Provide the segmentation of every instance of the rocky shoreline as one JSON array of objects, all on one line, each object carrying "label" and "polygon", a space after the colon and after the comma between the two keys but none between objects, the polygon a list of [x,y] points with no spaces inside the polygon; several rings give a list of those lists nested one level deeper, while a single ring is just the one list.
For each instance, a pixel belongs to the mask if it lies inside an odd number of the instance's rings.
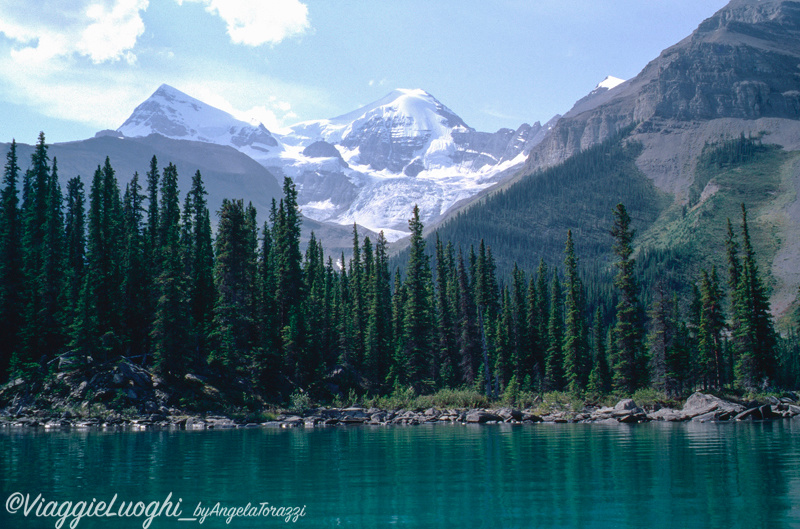
[{"label": "rocky shoreline", "polygon": [[[189,373],[181,380],[168,383],[157,375],[123,358],[87,370],[60,361],[56,373],[45,381],[31,384],[21,379],[11,381],[0,388],[0,432],[13,430],[118,429],[139,430],[157,428],[194,430],[269,427],[285,428],[366,425],[481,424],[587,423],[604,424],[628,424],[655,421],[682,422],[758,421],[800,417],[800,397],[791,392],[759,402],[737,402],[698,392],[690,396],[679,410],[655,404],[640,407],[631,399],[620,400],[614,407],[563,405],[539,402],[535,408],[494,407],[480,408],[443,408],[387,409],[360,407],[311,407],[306,404],[289,410],[272,409],[241,380],[218,380]],[[184,402],[205,402],[210,410],[237,410],[224,413],[192,411]],[[248,394],[252,401],[248,407],[234,400]]]},{"label": "rocky shoreline", "polygon": [[213,429],[249,428],[337,427],[357,425],[385,426],[390,425],[453,424],[507,424],[564,423],[631,424],[655,421],[676,422],[711,422],[762,421],[800,417],[800,406],[794,395],[780,398],[771,396],[768,403],[752,403],[748,406],[699,392],[689,397],[682,409],[662,408],[646,412],[631,399],[623,399],[613,407],[587,407],[579,412],[554,411],[543,415],[528,409],[505,407],[486,409],[447,409],[431,408],[424,410],[388,410],[356,407],[340,408],[313,408],[301,413],[282,413],[270,420],[256,421],[219,415],[195,415],[151,413],[126,418],[112,412],[106,417],[75,417],[69,411],[56,416],[47,411],[26,409],[11,415],[7,409],[0,413],[0,432],[15,429],[69,430],[102,429],[127,429],[131,430],[164,429],[200,430]]}]

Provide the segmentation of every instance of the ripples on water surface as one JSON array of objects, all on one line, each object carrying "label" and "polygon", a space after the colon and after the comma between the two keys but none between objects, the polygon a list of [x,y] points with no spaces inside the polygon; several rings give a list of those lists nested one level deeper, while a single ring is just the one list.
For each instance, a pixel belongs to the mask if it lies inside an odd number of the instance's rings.
[{"label": "ripples on water surface", "polygon": [[[164,499],[169,492],[183,499],[184,515],[199,503],[238,506],[266,501],[273,505],[306,505],[306,516],[295,525],[309,527],[402,527],[637,528],[687,527],[698,528],[800,527],[800,420],[748,424],[697,424],[593,425],[465,426],[457,425],[288,429],[250,429],[225,431],[67,432],[0,432],[0,487],[3,503],[15,490],[61,501],[120,498],[146,502]],[[207,520],[202,526],[238,528],[284,526],[282,519]],[[55,520],[28,520],[1,510],[0,528],[53,527]],[[141,527],[141,523],[84,519],[77,527]],[[198,525],[157,518],[151,528],[189,529]]]}]

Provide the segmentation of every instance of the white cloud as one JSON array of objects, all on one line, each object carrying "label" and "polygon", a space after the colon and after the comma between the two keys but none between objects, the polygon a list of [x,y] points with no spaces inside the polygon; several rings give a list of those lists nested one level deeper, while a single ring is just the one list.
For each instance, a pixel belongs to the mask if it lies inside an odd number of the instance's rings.
[{"label": "white cloud", "polygon": [[15,44],[10,56],[18,63],[40,64],[57,57],[84,56],[96,63],[123,60],[134,62],[136,58],[132,51],[138,38],[144,31],[144,24],[140,13],[148,8],[149,0],[84,0],[65,2],[51,0],[40,2],[20,2],[12,0],[0,0],[0,31]]},{"label": "white cloud", "polygon": [[254,46],[266,44],[276,44],[289,37],[301,34],[310,28],[307,6],[298,0],[177,0],[180,5],[185,1],[199,2],[205,5],[207,11],[220,17],[227,24],[227,31],[233,43]]}]

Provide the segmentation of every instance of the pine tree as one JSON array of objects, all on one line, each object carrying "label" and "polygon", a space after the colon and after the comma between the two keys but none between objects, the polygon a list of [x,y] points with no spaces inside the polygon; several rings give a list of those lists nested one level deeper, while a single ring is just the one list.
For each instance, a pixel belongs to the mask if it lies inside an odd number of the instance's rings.
[{"label": "pine tree", "polygon": [[145,249],[145,237],[143,221],[143,199],[138,173],[135,173],[131,181],[127,186],[123,200],[123,212],[122,227],[124,246],[122,268],[123,315],[125,348],[129,356],[144,357],[149,331],[151,314],[147,309],[151,286],[146,272]]},{"label": "pine tree", "polygon": [[159,241],[160,272],[155,284],[158,294],[154,323],[151,332],[153,355],[156,370],[163,375],[172,378],[180,377],[185,371],[185,355],[188,338],[188,318],[185,291],[186,286],[180,244],[180,218],[178,180],[177,168],[171,162],[163,172],[158,225]]},{"label": "pine tree", "polygon": [[560,391],[564,389],[563,354],[562,344],[564,331],[563,308],[561,293],[561,286],[557,273],[554,273],[551,285],[550,302],[550,311],[548,321],[548,347],[545,358],[543,387],[545,391]]},{"label": "pine tree", "polygon": [[648,346],[650,350],[652,380],[654,386],[670,394],[674,394],[674,389],[676,385],[676,381],[670,379],[668,375],[669,370],[667,366],[674,344],[676,332],[676,324],[673,320],[674,310],[672,306],[672,299],[666,291],[663,280],[656,281],[654,296],[650,311],[650,325],[651,329],[648,338]]},{"label": "pine tree", "polygon": [[391,310],[390,275],[388,267],[387,245],[389,244],[381,231],[375,249],[375,259],[372,273],[369,281],[370,295],[367,313],[366,350],[365,362],[368,374],[377,388],[381,388],[385,383],[391,358],[391,346],[392,342],[391,325]]},{"label": "pine tree", "polygon": [[530,332],[528,326],[528,313],[526,275],[515,263],[512,272],[512,289],[510,297],[511,305],[510,309],[511,347],[510,357],[512,374],[520,382],[524,381],[527,377],[530,382]]},{"label": "pine tree", "polygon": [[454,383],[456,368],[456,361],[453,355],[455,348],[455,339],[453,325],[453,317],[450,301],[448,297],[448,285],[451,273],[451,264],[445,253],[444,247],[437,234],[435,247],[436,253],[436,306],[437,328],[437,346],[435,350],[434,367],[436,371],[435,378],[440,386],[450,386]]},{"label": "pine tree", "polygon": [[543,388],[546,366],[546,362],[547,352],[550,347],[550,341],[548,328],[550,311],[550,298],[548,286],[548,268],[544,261],[540,260],[536,275],[536,307],[532,307],[533,319],[531,329],[534,325],[538,327],[538,341],[533,344],[535,347],[532,353],[533,371],[533,379],[535,386],[539,389]]},{"label": "pine tree", "polygon": [[723,295],[720,288],[715,266],[710,275],[706,270],[702,271],[700,288],[701,300],[701,309],[698,332],[698,375],[704,388],[722,388],[724,368],[723,362],[722,339],[725,324],[721,304]]},{"label": "pine tree", "polygon": [[26,173],[23,190],[22,223],[22,243],[24,276],[23,291],[23,317],[20,332],[21,344],[14,352],[11,359],[11,370],[17,372],[30,372],[35,366],[34,362],[46,357],[48,344],[51,338],[51,332],[45,300],[47,288],[45,276],[47,254],[46,241],[50,203],[50,168],[44,134],[40,133],[39,140],[31,157],[31,166]]},{"label": "pine tree", "polygon": [[255,263],[252,246],[252,235],[247,212],[241,199],[231,201],[224,198],[219,214],[219,222],[216,243],[216,260],[215,275],[219,294],[214,310],[214,338],[208,362],[213,366],[234,369],[245,367],[246,357],[251,352],[254,327],[252,307],[254,303],[255,289],[252,273]]},{"label": "pine tree", "polygon": [[616,354],[613,366],[613,381],[615,389],[630,393],[643,383],[641,369],[643,361],[642,346],[642,336],[640,310],[637,292],[638,287],[634,272],[635,262],[632,256],[633,251],[632,242],[635,233],[630,227],[631,220],[623,204],[618,204],[614,211],[614,226],[610,234],[615,238],[614,249],[617,259],[615,265],[618,270],[614,282],[619,294],[619,300],[616,309],[616,324],[614,328],[614,334]]},{"label": "pine tree", "polygon": [[330,301],[326,291],[326,280],[322,245],[317,240],[313,231],[306,250],[303,271],[303,275],[306,279],[306,299],[303,305],[303,312],[301,321],[304,326],[305,342],[305,350],[301,352],[298,372],[301,386],[307,386],[321,379],[325,375],[324,353],[327,346],[331,323],[330,314]]},{"label": "pine tree", "polygon": [[750,240],[745,207],[742,203],[742,228],[743,255],[740,262],[737,256],[729,248],[729,261],[735,264],[739,261],[741,267],[738,273],[738,281],[732,293],[733,318],[732,329],[734,353],[736,360],[735,371],[737,384],[746,389],[755,389],[768,383],[775,376],[776,356],[775,358],[776,337],[769,309],[768,295],[759,274],[754,251]]},{"label": "pine tree", "polygon": [[16,150],[16,142],[12,140],[7,156],[3,179],[3,187],[0,193],[0,334],[3,338],[0,342],[0,383],[5,381],[12,355],[19,346],[19,330],[22,325],[20,310],[22,303],[23,280],[21,236],[22,230],[17,186],[20,172]]},{"label": "pine tree", "polygon": [[299,246],[301,221],[297,201],[297,191],[290,178],[285,177],[283,187],[283,195],[274,226],[276,232],[273,237],[276,255],[276,298],[278,317],[278,324],[281,329],[289,323],[290,314],[298,308],[303,293],[302,262],[302,257]]},{"label": "pine tree", "polygon": [[117,180],[107,157],[105,163],[95,171],[90,190],[86,254],[87,262],[79,317],[74,326],[73,344],[86,354],[91,354],[96,359],[106,360],[123,353],[122,346],[124,336],[122,310],[120,301],[123,297],[121,269],[125,244],[122,229],[123,216]]},{"label": "pine tree", "polygon": [[586,347],[584,318],[583,287],[577,272],[577,264],[571,230],[568,230],[565,252],[565,274],[564,295],[565,321],[563,341],[563,361],[564,377],[567,390],[577,395],[585,386]]},{"label": "pine tree", "polygon": [[500,311],[496,324],[496,328],[494,348],[494,361],[493,370],[500,388],[505,388],[510,381],[513,375],[512,364],[513,353],[514,347],[513,346],[511,304],[510,295],[507,287],[502,289]]},{"label": "pine tree", "polygon": [[589,380],[587,384],[587,390],[589,394],[598,396],[606,394],[610,389],[610,376],[608,363],[606,353],[606,334],[603,329],[603,321],[601,309],[599,306],[594,313],[593,324],[593,333],[594,355],[593,366],[589,376]]},{"label": "pine tree", "polygon": [[403,364],[407,366],[407,371],[399,373],[401,385],[412,385],[418,390],[431,387],[433,380],[433,373],[431,368],[433,336],[433,307],[432,298],[433,290],[429,258],[425,253],[425,244],[422,233],[424,229],[419,217],[419,209],[416,205],[409,221],[409,229],[411,233],[410,252],[404,285],[405,301],[402,330],[403,337],[401,354],[404,358]]},{"label": "pine tree", "polygon": [[478,367],[480,363],[481,347],[476,318],[477,311],[472,295],[472,291],[467,273],[462,251],[459,249],[456,275],[458,297],[457,306],[457,324],[458,334],[457,339],[459,363],[459,368],[462,382],[467,385],[474,385],[478,380]]},{"label": "pine tree", "polygon": [[70,179],[67,184],[67,190],[65,220],[66,268],[65,275],[65,292],[63,298],[65,317],[65,323],[68,327],[71,338],[70,345],[76,347],[74,339],[77,324],[82,318],[79,311],[81,304],[81,298],[86,270],[85,197],[84,186],[79,176]]},{"label": "pine tree", "polygon": [[214,259],[210,221],[210,216],[205,198],[206,192],[200,171],[197,171],[193,177],[192,186],[186,197],[188,208],[184,216],[184,224],[188,226],[187,241],[183,244],[190,322],[190,339],[193,351],[192,356],[195,360],[204,359],[208,353],[208,336],[211,331],[214,305],[216,301],[216,290],[214,282]]},{"label": "pine tree", "polygon": [[350,359],[357,372],[361,370],[364,358],[366,314],[365,289],[365,281],[366,273],[362,260],[357,228],[354,222],[353,229],[353,256],[350,262],[349,276],[350,298],[351,302],[349,319],[350,323],[350,336],[348,340],[348,344],[352,351]]}]

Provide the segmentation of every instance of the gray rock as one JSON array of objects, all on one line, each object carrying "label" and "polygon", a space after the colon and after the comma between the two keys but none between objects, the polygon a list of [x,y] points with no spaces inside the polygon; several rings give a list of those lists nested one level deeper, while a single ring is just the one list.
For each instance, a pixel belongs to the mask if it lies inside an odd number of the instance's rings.
[{"label": "gray rock", "polygon": [[466,416],[466,423],[485,423],[489,421],[500,421],[502,420],[499,416],[484,410],[476,410],[469,412]]},{"label": "gray rock", "polygon": [[706,414],[716,410],[720,410],[732,414],[737,414],[744,410],[743,406],[725,400],[715,396],[696,392],[688,398],[681,412],[687,419]]},{"label": "gray rock", "polygon": [[738,414],[733,419],[737,421],[750,420],[762,420],[763,418],[761,411],[758,407],[754,407],[743,411]]},{"label": "gray rock", "polygon": [[206,429],[206,422],[200,418],[194,417],[187,418],[184,426],[186,430],[202,430]]},{"label": "gray rock", "polygon": [[523,415],[521,411],[516,409],[508,408],[501,408],[497,411],[497,415],[502,418],[505,422],[515,421],[519,421],[523,420]]},{"label": "gray rock", "polygon": [[679,411],[669,408],[662,408],[648,415],[651,420],[662,421],[674,422],[686,420],[685,416]]},{"label": "gray rock", "polygon": [[716,422],[720,421],[721,413],[718,409],[701,415],[696,416],[691,419],[694,422],[702,422],[700,423],[709,422]]},{"label": "gray rock", "polygon": [[615,405],[614,409],[619,411],[620,410],[630,410],[632,411],[638,409],[638,407],[633,399],[622,399]]},{"label": "gray rock", "polygon": [[542,417],[532,413],[528,413],[526,412],[522,414],[522,421],[525,422],[535,423],[542,422]]}]

